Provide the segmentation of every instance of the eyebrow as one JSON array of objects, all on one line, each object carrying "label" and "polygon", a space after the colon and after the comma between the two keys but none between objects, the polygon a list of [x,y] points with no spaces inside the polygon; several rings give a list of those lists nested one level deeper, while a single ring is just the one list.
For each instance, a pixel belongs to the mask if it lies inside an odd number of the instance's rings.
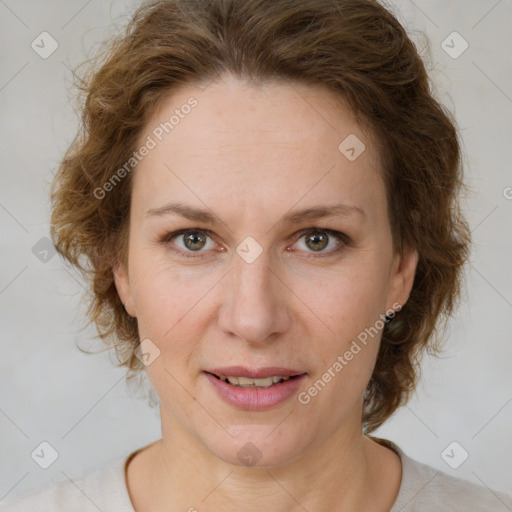
[{"label": "eyebrow", "polygon": [[[335,205],[320,206],[312,207],[298,211],[292,212],[283,217],[282,222],[288,224],[298,224],[305,220],[317,219],[336,216],[341,217],[358,216],[362,218],[366,217],[365,211],[357,206],[342,204],[333,204]],[[160,216],[170,214],[176,214],[193,221],[197,221],[214,225],[222,222],[220,218],[216,215],[207,210],[200,209],[181,203],[170,203],[163,206],[147,210],[146,216]]]}]

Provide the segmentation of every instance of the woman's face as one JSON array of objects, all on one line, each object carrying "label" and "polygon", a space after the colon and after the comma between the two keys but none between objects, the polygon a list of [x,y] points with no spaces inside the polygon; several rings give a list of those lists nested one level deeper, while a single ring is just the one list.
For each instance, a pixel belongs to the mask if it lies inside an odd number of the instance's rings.
[{"label": "woman's face", "polygon": [[[148,374],[161,402],[163,432],[195,443],[209,454],[230,463],[273,466],[289,462],[336,436],[361,436],[362,395],[374,368],[385,314],[405,304],[412,285],[417,257],[412,251],[401,260],[393,254],[384,183],[381,178],[376,143],[353,120],[348,109],[328,90],[297,85],[275,84],[255,87],[226,76],[204,89],[187,85],[168,98],[149,122],[139,140],[149,148],[134,172],[127,263],[116,268],[116,285],[128,312],[137,318]],[[266,389],[244,389],[219,380],[207,372],[234,366],[256,371],[270,367],[284,368],[269,371],[282,376],[286,369],[302,375]],[[337,207],[331,216],[314,216],[316,210]],[[228,375],[241,375],[243,370],[232,369]]]}]

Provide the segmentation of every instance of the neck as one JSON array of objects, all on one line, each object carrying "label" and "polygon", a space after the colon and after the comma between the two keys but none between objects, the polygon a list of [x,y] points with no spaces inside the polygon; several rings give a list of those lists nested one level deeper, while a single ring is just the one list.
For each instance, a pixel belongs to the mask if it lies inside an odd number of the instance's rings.
[{"label": "neck", "polygon": [[[145,449],[131,479],[132,499],[137,512],[148,510],[233,511],[259,512],[266,509],[275,512],[314,510],[370,510],[386,512],[390,509],[399,490],[401,473],[396,474],[398,455],[361,434],[361,429],[340,429],[324,440],[302,452],[292,460],[266,467],[248,466],[229,463],[215,455],[174,421],[162,421],[163,438]],[[390,465],[395,468],[395,472],[390,471]]]}]

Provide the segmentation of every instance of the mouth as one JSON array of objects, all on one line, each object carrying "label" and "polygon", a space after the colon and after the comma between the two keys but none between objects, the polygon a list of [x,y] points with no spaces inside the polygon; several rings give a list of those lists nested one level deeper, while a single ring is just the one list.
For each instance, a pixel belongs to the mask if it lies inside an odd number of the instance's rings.
[{"label": "mouth", "polygon": [[306,374],[301,370],[277,366],[262,367],[253,369],[243,366],[228,366],[230,367],[215,368],[207,370],[205,372],[226,383],[235,387],[246,388],[267,388],[281,385],[283,383]]},{"label": "mouth", "polygon": [[291,399],[298,391],[307,377],[307,373],[279,367],[271,367],[252,370],[242,367],[228,367],[203,372],[212,387],[220,398],[227,403],[239,409],[251,411],[260,411],[273,408]]},{"label": "mouth", "polygon": [[222,374],[218,375],[214,373],[206,372],[208,373],[217,379],[236,387],[248,389],[253,388],[259,388],[264,389],[278,386],[287,381],[295,379],[306,374],[287,375],[275,375],[264,378],[250,378],[242,376],[228,376]]}]

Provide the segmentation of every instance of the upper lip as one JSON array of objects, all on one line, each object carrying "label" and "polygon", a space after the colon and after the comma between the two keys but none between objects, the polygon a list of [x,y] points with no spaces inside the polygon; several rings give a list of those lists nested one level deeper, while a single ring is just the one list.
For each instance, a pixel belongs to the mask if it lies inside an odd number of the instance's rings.
[{"label": "upper lip", "polygon": [[207,373],[211,373],[220,376],[233,376],[250,378],[255,379],[265,378],[275,376],[294,376],[304,374],[305,372],[295,369],[280,367],[269,367],[253,369],[241,366],[229,366],[231,367],[215,368],[207,371]]}]

